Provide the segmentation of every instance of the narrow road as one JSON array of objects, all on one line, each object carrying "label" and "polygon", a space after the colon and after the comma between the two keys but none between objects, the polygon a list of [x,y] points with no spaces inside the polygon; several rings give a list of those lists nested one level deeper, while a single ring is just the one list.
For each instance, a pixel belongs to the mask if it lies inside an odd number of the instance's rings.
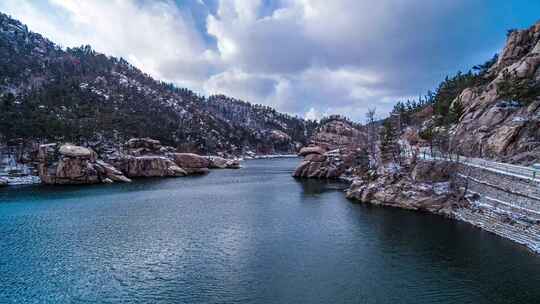
[{"label": "narrow road", "polygon": [[[534,180],[540,182],[540,170],[525,166],[516,165],[488,160],[480,158],[467,157],[463,156],[459,156],[459,162],[463,164],[474,166],[490,170],[493,170],[504,174],[511,175]],[[428,149],[422,149],[420,154],[420,158],[427,159],[448,159],[448,156],[443,154],[439,152],[434,151],[433,157]],[[458,156],[454,154],[452,156],[452,160],[457,160]]]}]

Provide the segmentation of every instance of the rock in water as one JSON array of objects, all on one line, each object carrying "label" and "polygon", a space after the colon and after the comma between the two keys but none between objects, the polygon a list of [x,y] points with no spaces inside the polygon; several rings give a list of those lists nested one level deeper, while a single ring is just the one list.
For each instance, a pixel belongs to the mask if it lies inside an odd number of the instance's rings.
[{"label": "rock in water", "polygon": [[113,181],[128,182],[131,180],[122,175],[122,173],[112,166],[102,161],[97,160],[97,154],[91,149],[70,144],[65,144],[59,147],[58,144],[48,144],[39,146],[38,157],[39,163],[38,170],[41,181],[46,184],[93,184]]},{"label": "rock in water", "polygon": [[237,160],[229,160],[221,157],[215,156],[210,156],[209,158],[208,156],[209,164],[209,168],[214,169],[239,169],[240,167],[240,162]]},{"label": "rock in water", "polygon": [[293,174],[294,177],[335,179],[341,177],[347,170],[353,166],[358,166],[362,157],[368,158],[360,148],[366,145],[366,139],[365,132],[362,127],[351,122],[341,117],[331,117],[318,128],[316,132],[310,139],[310,145],[301,149],[297,155],[304,157],[303,161],[296,169]]},{"label": "rock in water", "polygon": [[202,156],[196,154],[190,153],[174,153],[173,156],[174,161],[177,165],[183,169],[189,174],[205,174],[209,172],[210,161],[206,158]]},{"label": "rock in water", "polygon": [[326,150],[318,146],[311,146],[309,147],[305,147],[300,150],[298,154],[300,156],[306,156],[312,154],[316,154],[321,155],[325,153],[326,151]]},{"label": "rock in water", "polygon": [[137,157],[126,155],[114,161],[115,167],[119,168],[126,176],[130,177],[173,177],[184,176],[188,174],[186,171],[179,167],[171,160],[163,156],[141,156]]},{"label": "rock in water", "polygon": [[[355,180],[347,191],[347,198],[360,202],[369,204],[389,206],[412,210],[422,210],[450,216],[453,206],[457,203],[452,195],[449,191],[439,191],[443,188],[448,188],[449,180],[449,176],[444,173],[451,164],[440,162],[426,162],[415,165],[422,168],[414,168],[412,172],[416,171],[416,176],[421,182],[412,178],[410,174],[407,170],[396,171],[394,168],[381,168],[380,174],[375,179],[364,177],[355,179]],[[441,174],[433,174],[426,171],[430,168]],[[435,168],[442,165],[441,169]]]},{"label": "rock in water", "polygon": [[0,177],[0,187],[3,187],[8,185],[8,181]]},{"label": "rock in water", "polygon": [[226,167],[228,169],[239,169],[241,168],[240,161],[235,159],[229,159],[231,160],[227,160]]},{"label": "rock in water", "polygon": [[176,177],[189,175],[187,171],[179,167],[169,156],[176,150],[174,148],[162,145],[160,141],[149,138],[132,138],[124,144],[124,152],[110,156],[108,160],[111,164],[125,175],[131,178],[140,177]]},{"label": "rock in water", "polygon": [[331,151],[323,153],[324,149],[320,147],[304,147],[299,154],[305,156],[304,160],[300,164],[296,169],[293,174],[294,177],[305,178],[314,178],[335,179],[340,177],[349,168],[356,163],[355,160],[358,156],[359,151],[344,149]]}]

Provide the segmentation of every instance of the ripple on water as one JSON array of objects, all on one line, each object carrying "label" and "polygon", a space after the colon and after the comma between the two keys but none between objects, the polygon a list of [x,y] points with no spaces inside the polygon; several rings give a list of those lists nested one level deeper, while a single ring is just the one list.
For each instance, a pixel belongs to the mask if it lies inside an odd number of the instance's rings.
[{"label": "ripple on water", "polygon": [[540,296],[540,261],[538,257],[511,242],[461,223],[435,216],[399,210],[352,204],[345,199],[340,184],[292,179],[290,173],[296,164],[297,159],[247,160],[244,169],[216,171],[207,176],[192,178],[139,180],[132,184],[82,187],[26,187],[0,191],[0,303],[355,303],[536,303]]}]

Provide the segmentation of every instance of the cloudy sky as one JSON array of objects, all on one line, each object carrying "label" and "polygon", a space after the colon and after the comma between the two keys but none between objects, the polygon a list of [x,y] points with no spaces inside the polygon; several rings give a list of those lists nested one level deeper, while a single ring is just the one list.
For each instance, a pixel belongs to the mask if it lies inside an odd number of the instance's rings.
[{"label": "cloudy sky", "polygon": [[0,11],[7,13],[27,24],[31,30],[41,33],[64,47],[91,44],[97,51],[124,58],[155,77],[206,94],[222,93],[249,101],[273,106],[282,111],[311,118],[335,112],[362,121],[368,107],[376,107],[380,115],[389,111],[396,100],[415,97],[434,87],[444,76],[486,61],[503,47],[507,29],[528,27],[540,18],[540,1],[522,0],[255,0],[1,0]]}]

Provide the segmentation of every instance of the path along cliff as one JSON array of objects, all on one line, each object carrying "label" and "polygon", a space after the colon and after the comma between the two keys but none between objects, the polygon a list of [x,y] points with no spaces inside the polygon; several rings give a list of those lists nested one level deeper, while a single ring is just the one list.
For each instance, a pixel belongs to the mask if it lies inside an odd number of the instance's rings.
[{"label": "path along cliff", "polygon": [[[405,135],[396,141],[395,152],[382,147],[381,139],[377,143],[378,148],[370,153],[366,139],[367,130],[363,127],[356,127],[344,121],[338,123],[332,121],[329,128],[319,128],[324,133],[332,133],[319,136],[316,132],[309,146],[301,149],[299,156],[305,157],[293,174],[296,178],[317,178],[344,179],[351,183],[345,194],[352,202],[399,208],[436,214],[462,221],[516,242],[525,246],[535,252],[540,253],[540,189],[540,181],[531,173],[530,168],[455,155],[426,153],[429,147],[412,147]],[[320,141],[319,138],[332,138],[332,141]],[[352,138],[350,134],[358,133],[363,135]],[[405,146],[410,153],[405,154]],[[331,127],[337,124],[340,128]]]}]

